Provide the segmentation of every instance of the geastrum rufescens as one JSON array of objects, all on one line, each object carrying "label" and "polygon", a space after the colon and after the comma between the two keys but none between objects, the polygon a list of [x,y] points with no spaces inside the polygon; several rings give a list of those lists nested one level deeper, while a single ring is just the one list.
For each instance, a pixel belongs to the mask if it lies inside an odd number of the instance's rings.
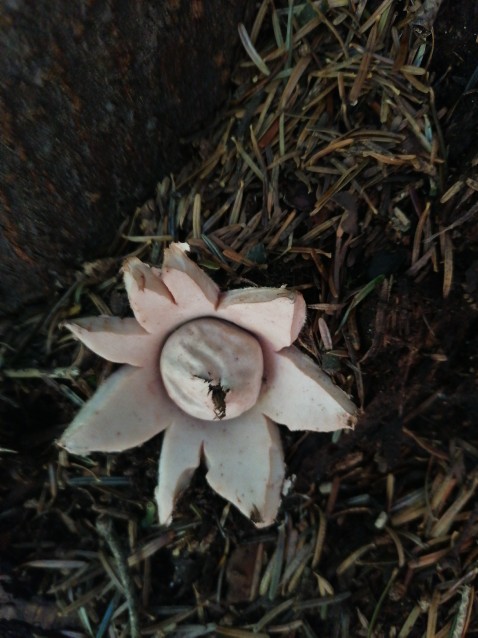
[{"label": "geastrum rufescens", "polygon": [[126,364],[110,376],[83,407],[63,435],[59,444],[74,454],[85,454],[92,451],[117,452],[139,445],[165,430],[159,466],[159,477],[156,496],[160,523],[169,523],[178,496],[203,459],[208,469],[207,479],[212,488],[260,526],[273,524],[278,511],[285,472],[278,422],[293,430],[330,431],[352,426],[356,417],[356,408],[349,398],[312,360],[293,345],[305,321],[306,309],[302,294],[283,288],[246,288],[222,292],[209,276],[186,255],[187,244],[174,243],[165,251],[162,269],[151,267],[134,257],[127,259],[123,267],[124,281],[134,318],[122,318],[103,316],[81,319],[65,324],[76,337],[94,352],[112,362]]}]

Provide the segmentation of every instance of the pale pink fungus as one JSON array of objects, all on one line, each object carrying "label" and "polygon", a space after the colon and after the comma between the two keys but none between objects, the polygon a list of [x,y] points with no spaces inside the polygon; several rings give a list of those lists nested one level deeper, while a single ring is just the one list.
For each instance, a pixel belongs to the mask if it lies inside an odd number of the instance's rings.
[{"label": "pale pink fungus", "polygon": [[285,471],[277,422],[295,430],[328,431],[352,426],[356,419],[356,408],[350,400],[311,359],[293,346],[305,320],[305,303],[301,294],[282,288],[251,288],[221,292],[215,283],[185,254],[187,244],[172,244],[165,252],[162,269],[151,268],[134,257],[124,263],[124,282],[135,318],[98,317],[82,319],[66,325],[74,335],[92,350],[110,361],[127,364],[109,377],[80,411],[59,442],[72,453],[83,454],[93,451],[121,451],[140,444],[165,429],[156,494],[160,522],[167,523],[171,518],[176,499],[203,458],[208,468],[207,480],[214,489],[260,526],[271,525],[277,514]]},{"label": "pale pink fungus", "polygon": [[177,406],[190,415],[203,420],[229,419],[239,416],[255,405],[261,390],[263,371],[263,356],[261,347],[257,339],[247,332],[231,323],[213,318],[204,318],[187,322],[172,333],[163,346],[160,358],[160,369],[162,378],[169,396]]}]

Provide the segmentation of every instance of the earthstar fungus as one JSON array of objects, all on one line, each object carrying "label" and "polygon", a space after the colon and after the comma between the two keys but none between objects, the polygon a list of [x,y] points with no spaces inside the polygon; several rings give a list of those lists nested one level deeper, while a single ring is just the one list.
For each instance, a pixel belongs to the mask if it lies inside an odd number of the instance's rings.
[{"label": "earthstar fungus", "polygon": [[282,288],[248,288],[222,292],[209,276],[186,255],[188,244],[173,243],[165,252],[161,270],[148,266],[135,257],[126,260],[123,267],[124,281],[134,318],[100,317],[85,318],[66,324],[72,333],[89,348],[109,361],[125,364],[108,378],[84,406],[64,433],[60,444],[72,453],[85,454],[93,451],[118,452],[141,444],[160,432],[165,431],[160,461],[156,496],[160,523],[170,522],[176,500],[203,458],[208,469],[207,479],[212,488],[260,526],[272,525],[277,514],[285,472],[278,422],[293,430],[329,431],[353,426],[357,409],[349,399],[312,360],[293,345],[305,321],[306,309],[302,294]]}]

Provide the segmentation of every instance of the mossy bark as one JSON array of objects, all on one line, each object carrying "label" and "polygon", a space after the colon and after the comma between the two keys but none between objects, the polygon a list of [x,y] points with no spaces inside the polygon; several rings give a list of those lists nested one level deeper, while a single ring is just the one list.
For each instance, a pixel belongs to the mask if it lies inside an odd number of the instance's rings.
[{"label": "mossy bark", "polygon": [[98,256],[113,239],[121,217],[150,193],[160,175],[177,166],[181,158],[180,137],[197,129],[226,98],[232,57],[237,44],[237,23],[243,19],[246,0],[85,0],[77,3],[60,0],[6,0],[0,8],[0,314],[17,310],[22,305],[44,296],[82,260]]}]

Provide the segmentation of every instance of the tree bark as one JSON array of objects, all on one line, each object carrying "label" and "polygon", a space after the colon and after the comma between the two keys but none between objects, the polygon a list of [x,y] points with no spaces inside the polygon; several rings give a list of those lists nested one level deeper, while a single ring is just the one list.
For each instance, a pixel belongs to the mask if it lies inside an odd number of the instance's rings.
[{"label": "tree bark", "polygon": [[73,3],[62,0],[5,0],[0,7],[0,314],[12,311],[50,292],[55,282],[83,260],[98,256],[113,239],[121,215],[143,200],[161,174],[177,166],[181,156],[179,136],[193,132],[226,98],[232,55],[237,42],[237,23],[243,19],[245,0],[81,0]]}]

